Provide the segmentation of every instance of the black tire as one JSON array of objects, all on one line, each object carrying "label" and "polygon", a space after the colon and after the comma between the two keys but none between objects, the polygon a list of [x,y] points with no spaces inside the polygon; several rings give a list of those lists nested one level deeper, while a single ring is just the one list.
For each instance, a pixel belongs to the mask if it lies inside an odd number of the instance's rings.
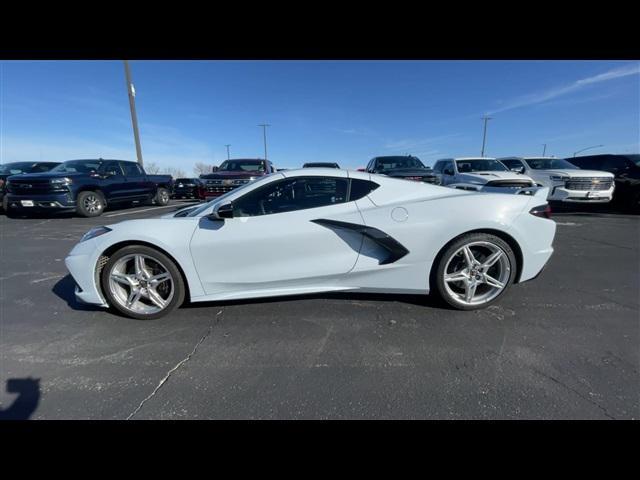
[{"label": "black tire", "polygon": [[[127,317],[140,320],[152,320],[163,317],[171,312],[184,303],[185,294],[186,290],[183,277],[173,260],[159,251],[153,248],[141,245],[130,245],[117,251],[111,256],[101,272],[101,288],[109,306],[114,310]],[[164,266],[171,275],[173,282],[174,292],[171,301],[167,304],[165,308],[158,312],[150,314],[137,313],[130,310],[121,305],[114,296],[109,287],[109,277],[112,269],[117,262],[124,257],[133,254],[141,254],[159,262]]]},{"label": "black tire", "polygon": [[[470,233],[461,236],[450,243],[437,257],[431,272],[430,284],[433,292],[443,301],[450,306],[459,310],[475,310],[485,308],[494,303],[501,298],[515,280],[518,270],[517,260],[513,251],[509,244],[500,238],[494,235],[485,233]],[[474,242],[487,242],[502,250],[506,255],[506,260],[508,263],[508,279],[504,282],[504,286],[497,296],[483,303],[474,305],[468,305],[463,303],[453,296],[446,287],[444,277],[448,261],[453,257],[453,255],[465,245]]]},{"label": "black tire", "polygon": [[89,191],[83,191],[78,194],[76,202],[76,213],[83,217],[96,217],[102,214],[106,206],[106,202],[103,195],[99,192]]},{"label": "black tire", "polygon": [[160,187],[157,190],[156,194],[153,199],[153,201],[156,205],[161,206],[165,206],[169,203],[170,199],[170,195],[168,190],[164,188]]}]

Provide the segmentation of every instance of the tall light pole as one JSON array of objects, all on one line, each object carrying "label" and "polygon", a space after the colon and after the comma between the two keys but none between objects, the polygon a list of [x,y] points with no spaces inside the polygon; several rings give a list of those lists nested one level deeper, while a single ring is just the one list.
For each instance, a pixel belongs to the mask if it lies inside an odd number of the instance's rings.
[{"label": "tall light pole", "polygon": [[575,157],[577,153],[579,153],[590,149],[602,147],[605,145],[593,145],[595,146],[591,146],[578,151],[574,152],[573,157]]},{"label": "tall light pole", "polygon": [[228,161],[230,158],[230,153],[229,146],[230,148],[231,144],[226,144],[227,151]]},{"label": "tall light pole", "polygon": [[259,124],[258,126],[264,127],[263,128],[263,134],[264,144],[265,160],[267,160],[267,146],[266,127],[270,127],[270,124]]},{"label": "tall light pole", "polygon": [[486,141],[487,126],[488,120],[492,120],[492,117],[487,116],[483,116],[485,117],[482,117],[484,121],[484,127],[483,140],[481,153],[481,157],[485,157],[484,156]]},{"label": "tall light pole", "polygon": [[124,60],[124,64],[127,88],[133,128],[136,148],[137,159],[139,164],[143,167],[143,161],[140,142],[138,126],[137,117],[135,106],[135,89],[133,84],[131,78],[130,68],[127,60]]},{"label": "tall light pole", "polygon": [[544,146],[542,155],[543,157],[545,156],[547,144],[543,144],[543,146]]}]

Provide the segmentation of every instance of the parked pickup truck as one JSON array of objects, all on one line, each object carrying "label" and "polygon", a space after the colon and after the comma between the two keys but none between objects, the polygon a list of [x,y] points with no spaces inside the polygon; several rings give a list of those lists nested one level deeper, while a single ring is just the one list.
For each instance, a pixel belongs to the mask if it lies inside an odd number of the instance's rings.
[{"label": "parked pickup truck", "polygon": [[204,194],[205,200],[220,196],[238,187],[263,176],[276,172],[276,169],[270,160],[258,159],[230,159],[223,162],[217,170],[209,174],[200,175],[200,179],[205,183]]},{"label": "parked pickup truck", "polygon": [[2,203],[5,193],[5,183],[8,176],[31,173],[46,172],[57,166],[61,162],[13,162],[11,163],[0,165],[0,208],[2,208]]},{"label": "parked pickup truck", "polygon": [[118,160],[89,159],[66,161],[46,173],[23,174],[8,177],[6,183],[6,194],[3,200],[5,211],[9,214],[36,210],[43,211],[67,211],[72,210],[84,217],[100,216],[108,205],[139,201],[163,206],[169,202],[172,179],[171,175],[147,175],[142,167],[135,162]]}]

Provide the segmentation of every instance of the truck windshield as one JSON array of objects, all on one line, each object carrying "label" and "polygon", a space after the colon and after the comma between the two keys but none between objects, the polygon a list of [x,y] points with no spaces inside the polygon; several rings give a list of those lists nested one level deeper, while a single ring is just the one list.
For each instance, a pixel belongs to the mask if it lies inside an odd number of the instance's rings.
[{"label": "truck windshield", "polygon": [[405,157],[400,156],[396,157],[385,157],[379,158],[376,162],[376,169],[389,170],[405,168],[425,168],[422,162],[418,158],[414,157]]},{"label": "truck windshield", "polygon": [[69,161],[62,163],[51,170],[51,172],[76,173],[88,173],[97,172],[101,164],[101,162],[97,160],[75,160],[73,161]]},{"label": "truck windshield", "polygon": [[12,163],[0,165],[0,174],[8,175],[12,175],[25,173],[29,173],[29,171],[34,164],[31,162],[15,162],[17,163]]},{"label": "truck windshield", "polygon": [[223,162],[219,167],[218,171],[235,171],[258,172],[265,172],[265,166],[263,161],[255,160],[229,160]]},{"label": "truck windshield", "polygon": [[558,169],[577,169],[579,168],[563,159],[558,159],[546,158],[544,159],[525,159],[526,163],[530,166],[531,169],[549,170]]},{"label": "truck windshield", "polygon": [[460,173],[471,172],[498,171],[507,171],[507,168],[500,162],[496,160],[492,159],[470,159],[466,160],[456,160],[456,164],[457,168]]}]

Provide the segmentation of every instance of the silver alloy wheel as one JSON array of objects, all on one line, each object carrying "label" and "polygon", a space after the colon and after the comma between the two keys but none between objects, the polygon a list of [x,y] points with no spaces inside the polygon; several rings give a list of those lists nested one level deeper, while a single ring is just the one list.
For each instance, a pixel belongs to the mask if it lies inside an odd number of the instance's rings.
[{"label": "silver alloy wheel", "polygon": [[444,285],[451,298],[464,305],[473,306],[489,302],[498,296],[506,287],[510,277],[511,267],[509,259],[505,251],[496,244],[486,241],[474,241],[464,245],[454,252],[447,261],[444,271]]},{"label": "silver alloy wheel", "polygon": [[167,191],[166,190],[162,190],[160,193],[160,200],[162,204],[165,204],[169,202],[169,195]]},{"label": "silver alloy wheel", "polygon": [[124,308],[132,312],[140,314],[154,314],[163,310],[170,304],[175,292],[174,280],[168,269],[155,258],[141,254],[131,254],[123,257],[114,264],[109,273],[109,288],[113,298]]},{"label": "silver alloy wheel", "polygon": [[90,213],[94,213],[98,211],[102,208],[102,203],[96,194],[90,194],[85,197],[83,201],[83,205],[86,211]]}]

